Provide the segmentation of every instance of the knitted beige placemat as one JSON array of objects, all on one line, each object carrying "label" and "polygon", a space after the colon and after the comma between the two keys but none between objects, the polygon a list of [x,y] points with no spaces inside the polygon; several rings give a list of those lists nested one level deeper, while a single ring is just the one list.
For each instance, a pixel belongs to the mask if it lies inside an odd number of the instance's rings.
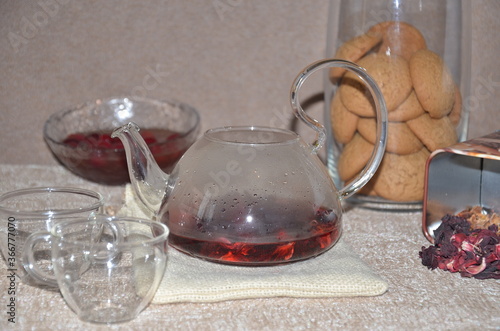
[{"label": "knitted beige placemat", "polygon": [[[380,295],[386,292],[388,288],[388,284],[357,256],[341,238],[338,243],[331,249],[318,257],[299,262],[274,266],[260,267],[249,267],[225,265],[206,261],[192,257],[180,252],[173,248],[169,248],[167,266],[162,282],[154,298],[152,303],[161,304],[180,302],[214,302],[227,300],[283,296],[292,297],[337,297],[370,296]],[[130,216],[151,218],[147,211],[139,206],[129,185],[125,189],[125,204],[118,214]]]}]

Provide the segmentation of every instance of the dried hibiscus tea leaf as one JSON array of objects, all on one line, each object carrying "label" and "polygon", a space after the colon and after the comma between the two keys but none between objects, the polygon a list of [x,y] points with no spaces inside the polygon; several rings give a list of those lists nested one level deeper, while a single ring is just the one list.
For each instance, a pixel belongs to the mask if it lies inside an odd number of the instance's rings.
[{"label": "dried hibiscus tea leaf", "polygon": [[[442,222],[439,227],[435,230],[435,243],[427,248],[423,247],[419,254],[423,265],[430,269],[434,269],[438,268],[447,271],[460,273],[464,277],[473,277],[479,279],[485,279],[489,278],[500,279],[500,237],[499,227],[496,223],[498,216],[494,213],[489,216],[485,217],[483,212],[475,207],[454,215],[447,215],[442,218]],[[477,224],[482,227],[476,228]],[[478,217],[477,213],[482,213]]]},{"label": "dried hibiscus tea leaf", "polygon": [[[492,225],[496,225],[500,227],[500,215],[499,215],[491,210],[478,206],[477,206],[464,210],[456,215],[459,216],[467,219],[473,229],[488,229]],[[497,234],[500,234],[497,230]]]}]

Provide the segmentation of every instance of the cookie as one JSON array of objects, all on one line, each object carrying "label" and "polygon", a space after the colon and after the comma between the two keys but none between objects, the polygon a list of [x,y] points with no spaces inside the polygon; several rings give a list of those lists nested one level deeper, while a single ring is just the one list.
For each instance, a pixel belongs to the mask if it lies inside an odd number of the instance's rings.
[{"label": "cookie", "polygon": [[462,98],[460,90],[457,85],[456,87],[455,85],[455,99],[453,107],[451,111],[448,116],[449,116],[450,120],[455,127],[459,124],[461,119],[462,105]]},{"label": "cookie", "polygon": [[453,106],[455,99],[455,86],[450,72],[443,60],[439,55],[429,50],[420,50],[414,53],[409,62],[411,78],[418,99],[423,108],[429,113],[432,118],[440,118],[449,114]]},{"label": "cookie", "polygon": [[426,49],[427,47],[425,39],[419,30],[407,23],[398,21],[386,21],[373,26],[368,32],[372,34],[382,34],[383,36],[381,44],[378,51],[381,53],[391,55],[393,54],[401,56],[408,61],[415,52],[422,49]]},{"label": "cookie", "polygon": [[[403,155],[415,153],[423,148],[423,144],[404,122],[388,122],[386,151],[392,153]],[[375,119],[367,118],[361,118],[358,122],[358,126],[357,128],[360,135],[366,140],[372,144],[375,144],[376,140],[376,123]]]},{"label": "cookie", "polygon": [[337,142],[344,144],[348,143],[353,137],[355,133],[358,122],[358,116],[352,113],[345,108],[338,93],[336,93],[332,99],[330,110],[330,114],[331,124],[333,131],[333,135]]},{"label": "cookie", "polygon": [[[357,61],[382,40],[382,34],[375,32],[357,36],[341,45],[338,49],[334,57],[337,59],[341,59],[353,62]],[[346,69],[335,67],[330,69],[330,78],[333,83],[337,83],[341,76],[345,73]]]},{"label": "cookie", "polygon": [[426,148],[422,148],[421,150],[415,153],[406,155],[399,155],[391,153],[386,153],[377,172],[372,179],[373,183],[373,188],[378,195],[386,199],[397,201],[411,201],[422,200],[424,191],[425,164],[430,154]]},{"label": "cookie", "polygon": [[374,146],[368,142],[358,134],[355,134],[352,140],[347,144],[345,146],[339,158],[338,163],[338,169],[341,180],[344,181],[350,180],[362,170],[368,162],[374,149]]},{"label": "cookie", "polygon": [[457,141],[457,135],[454,126],[449,117],[446,116],[438,119],[431,118],[429,114],[425,113],[417,118],[406,122],[410,129],[431,152],[435,151],[437,149],[449,146],[455,144]]},{"label": "cookie", "polygon": [[393,111],[388,114],[388,120],[394,122],[404,122],[415,118],[425,113],[425,111],[418,100],[414,91],[412,91],[406,100],[401,104]]},{"label": "cookie", "polygon": [[[409,69],[408,62],[401,57],[396,55],[389,56],[376,53],[372,53],[362,58],[358,63],[361,67],[365,68],[367,72],[375,81],[383,94],[388,112],[392,111],[404,101],[408,97],[412,90],[412,83]],[[362,117],[375,117],[375,112],[371,96],[364,84],[358,76],[351,72],[347,72],[342,79],[339,89],[342,101],[348,110]]]}]

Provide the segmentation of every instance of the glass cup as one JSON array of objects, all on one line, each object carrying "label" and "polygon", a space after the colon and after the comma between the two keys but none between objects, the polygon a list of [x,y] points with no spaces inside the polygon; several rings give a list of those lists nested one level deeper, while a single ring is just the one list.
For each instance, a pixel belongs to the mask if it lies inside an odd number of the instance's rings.
[{"label": "glass cup", "polygon": [[[22,282],[31,285],[42,285],[26,273],[22,261],[22,255],[26,240],[31,234],[41,231],[47,231],[58,221],[76,218],[89,217],[92,213],[99,212],[103,205],[103,197],[98,193],[90,190],[67,187],[38,187],[17,190],[6,193],[0,196],[0,248],[10,274],[16,275]],[[50,261],[50,255],[47,245],[40,245],[35,248],[36,262],[40,268],[51,274],[52,267]]]},{"label": "glass cup", "polygon": [[[83,321],[97,323],[116,323],[133,319],[149,304],[159,286],[165,270],[169,230],[165,225],[155,221],[135,218],[110,217],[103,215],[95,215],[94,217],[65,221],[55,224],[49,232],[42,232],[34,234],[28,239],[24,253],[25,268],[31,276],[52,286],[56,283],[68,305]],[[36,258],[32,249],[40,242],[50,242],[52,261],[55,276],[47,275],[34,263]]]}]

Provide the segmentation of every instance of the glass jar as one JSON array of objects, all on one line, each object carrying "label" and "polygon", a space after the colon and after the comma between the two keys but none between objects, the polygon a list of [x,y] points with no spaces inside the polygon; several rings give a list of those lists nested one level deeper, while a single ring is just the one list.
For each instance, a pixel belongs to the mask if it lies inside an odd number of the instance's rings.
[{"label": "glass jar", "polygon": [[[462,99],[470,93],[470,5],[467,1],[403,0],[331,0],[327,36],[327,57],[347,60],[355,63],[366,69],[379,86],[384,96],[388,112],[388,136],[386,152],[381,165],[370,182],[349,201],[370,208],[393,210],[420,210],[424,192],[425,164],[430,154],[437,149],[452,145],[467,138],[468,110],[463,104]],[[363,169],[375,145],[375,113],[372,100],[358,78],[347,72],[334,68],[325,77],[325,121],[328,133],[327,150],[327,166],[336,184],[339,188]]]}]

